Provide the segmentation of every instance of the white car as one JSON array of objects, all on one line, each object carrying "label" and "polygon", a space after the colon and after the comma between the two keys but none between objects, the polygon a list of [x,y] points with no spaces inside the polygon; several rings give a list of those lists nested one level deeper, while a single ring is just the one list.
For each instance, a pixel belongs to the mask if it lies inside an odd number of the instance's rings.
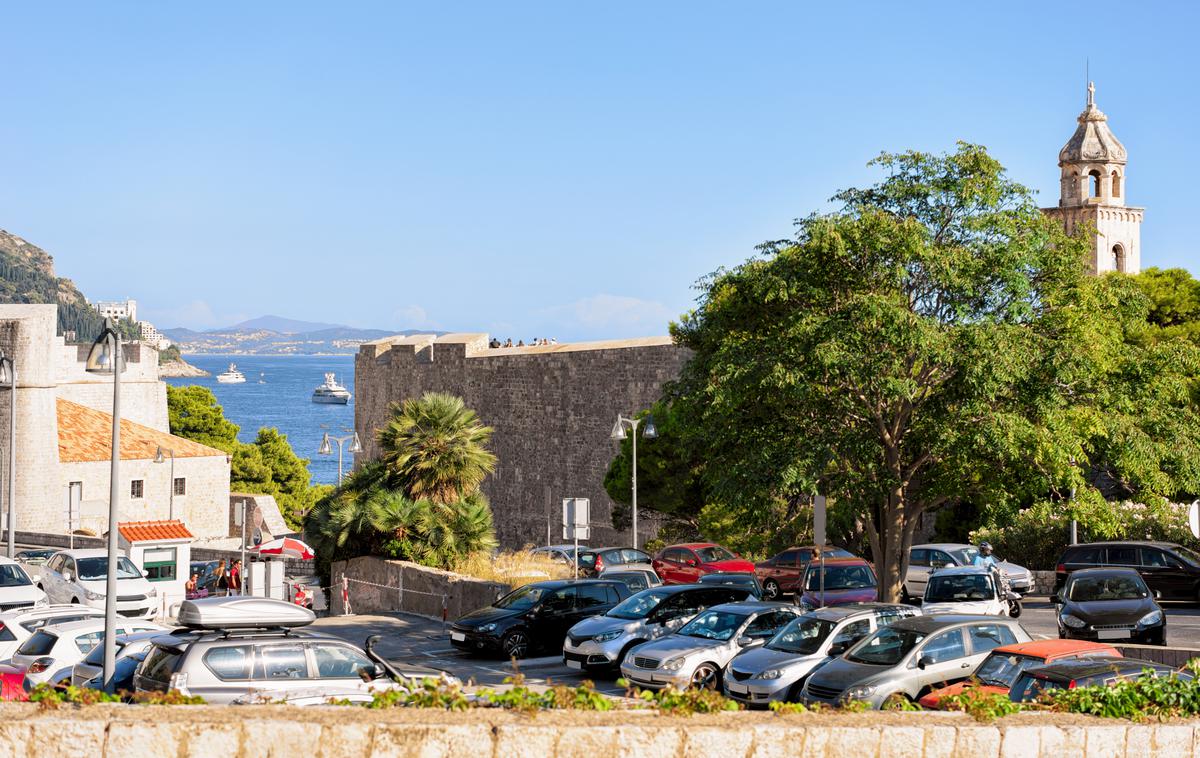
[{"label": "white car", "polygon": [[23,566],[15,560],[5,557],[0,557],[0,612],[46,605],[47,601],[46,594],[36,586]]},{"label": "white car", "polygon": [[[909,564],[903,589],[907,600],[919,598],[924,595],[926,583],[931,573],[939,569],[962,566],[971,566],[979,551],[975,546],[961,543],[931,543],[915,545],[910,549]],[[1032,574],[1027,568],[1005,561],[999,561],[999,567],[1007,575],[1012,591],[1022,594],[1027,594],[1032,590],[1033,584]]]},{"label": "white car", "polygon": [[7,662],[23,642],[44,626],[73,622],[93,618],[103,618],[104,610],[74,604],[52,605],[8,611],[0,614],[0,662]]},{"label": "white car", "polygon": [[[104,609],[107,571],[107,552],[103,549],[81,549],[57,552],[42,569],[40,584],[52,603],[76,603]],[[157,613],[159,605],[156,590],[127,556],[118,556],[117,592],[117,614],[129,618],[150,619]]]},{"label": "white car", "polygon": [[947,614],[963,614],[1005,616],[1009,615],[1009,606],[989,569],[968,566],[939,569],[929,576],[921,606],[924,615]]},{"label": "white car", "polygon": [[[74,665],[84,659],[93,648],[103,643],[105,623],[104,618],[44,627],[36,632],[20,646],[11,659],[12,665],[25,669],[27,688],[43,683],[57,684],[61,682],[70,683]],[[168,628],[152,622],[124,619],[119,621],[116,630],[118,636],[139,632],[156,630],[166,632]]]}]

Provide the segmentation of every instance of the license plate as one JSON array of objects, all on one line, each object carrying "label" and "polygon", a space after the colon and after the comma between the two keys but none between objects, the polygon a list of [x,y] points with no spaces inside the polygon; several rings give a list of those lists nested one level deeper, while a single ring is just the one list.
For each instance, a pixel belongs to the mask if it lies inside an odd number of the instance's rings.
[{"label": "license plate", "polygon": [[582,668],[582,662],[575,660],[567,660],[566,663],[567,667],[572,669],[581,670]]},{"label": "license plate", "polygon": [[1129,638],[1131,634],[1130,630],[1097,630],[1097,635],[1099,639],[1125,639]]},{"label": "license plate", "polygon": [[748,689],[739,685],[731,684],[726,683],[726,688],[729,692],[743,695],[747,693]]},{"label": "license plate", "polygon": [[451,637],[452,641],[456,641],[458,642],[465,641],[466,635],[462,633],[452,632]]}]

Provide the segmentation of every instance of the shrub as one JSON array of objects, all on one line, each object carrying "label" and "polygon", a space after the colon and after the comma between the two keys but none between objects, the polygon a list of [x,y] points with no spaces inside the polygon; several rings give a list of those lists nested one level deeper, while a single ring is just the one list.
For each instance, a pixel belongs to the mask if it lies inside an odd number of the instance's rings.
[{"label": "shrub", "polygon": [[944,709],[965,712],[977,721],[987,723],[1019,711],[1023,709],[1022,704],[1013,702],[1007,694],[990,692],[977,687],[969,687],[960,693],[946,697],[941,701]]},{"label": "shrub", "polygon": [[[1164,677],[1147,675],[1137,679],[1119,681],[1107,686],[1097,686],[1051,691],[1043,701],[1054,711],[1086,714],[1108,718],[1122,718],[1135,721],[1164,720],[1175,717],[1200,717],[1200,680],[1193,678],[1187,679],[1174,675]],[[1194,659],[1187,667],[1193,677],[1200,672],[1200,664]]]},{"label": "shrub", "polygon": [[534,554],[525,549],[517,551],[506,551],[493,555],[485,551],[477,551],[466,556],[453,565],[452,571],[479,579],[498,582],[516,586],[521,584],[549,579],[563,579],[570,578],[575,574],[569,565],[543,554]]}]

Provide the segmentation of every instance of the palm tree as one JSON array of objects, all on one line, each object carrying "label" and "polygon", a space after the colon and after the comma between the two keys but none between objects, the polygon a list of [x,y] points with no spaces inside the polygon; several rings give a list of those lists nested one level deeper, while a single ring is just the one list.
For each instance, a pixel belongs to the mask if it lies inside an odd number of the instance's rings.
[{"label": "palm tree", "polygon": [[449,568],[470,554],[479,551],[490,551],[497,546],[490,507],[482,494],[476,493],[466,498],[449,503],[437,503],[429,500],[419,501],[416,511],[417,519],[415,525],[416,539],[411,541],[411,559],[427,565]]},{"label": "palm tree", "polygon": [[398,483],[411,499],[426,499],[439,504],[449,504],[476,493],[486,476],[494,471],[497,458],[486,447],[493,430],[481,423],[475,413],[466,407],[462,399],[445,393],[427,393],[419,399],[410,399],[392,405],[390,421],[378,433],[383,462],[392,481]]}]

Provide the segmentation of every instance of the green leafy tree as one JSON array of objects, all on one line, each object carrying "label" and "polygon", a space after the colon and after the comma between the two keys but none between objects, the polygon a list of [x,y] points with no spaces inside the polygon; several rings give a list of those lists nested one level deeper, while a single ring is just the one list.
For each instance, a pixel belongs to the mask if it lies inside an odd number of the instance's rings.
[{"label": "green leafy tree", "polygon": [[1186,269],[1176,268],[1163,270],[1151,267],[1132,277],[1133,281],[1150,302],[1148,321],[1151,327],[1144,335],[1154,340],[1181,338],[1200,346],[1200,283]]},{"label": "green leafy tree", "polygon": [[[953,155],[884,154],[876,161],[889,175],[873,188],[847,190],[836,196],[842,210],[801,219],[795,239],[764,244],[757,258],[703,281],[700,306],[671,328],[676,341],[694,354],[669,393],[678,413],[689,420],[686,441],[703,459],[708,500],[719,504],[724,518],[765,531],[799,514],[817,489],[858,516],[878,569],[883,599],[899,598],[911,540],[921,515],[961,497],[1008,508],[1077,484],[1083,499],[1100,497],[1083,475],[1094,457],[1114,463],[1126,481],[1159,495],[1195,477],[1195,464],[1171,471],[1157,449],[1144,448],[1131,460],[1118,460],[1130,441],[1170,439],[1138,418],[1153,403],[1158,422],[1187,406],[1178,389],[1190,357],[1175,349],[1131,354],[1126,329],[1146,317],[1146,302],[1119,278],[1085,275],[1086,229],[1068,237],[981,147],[961,143]],[[1166,396],[1124,403],[1121,376],[1135,381],[1138,367],[1150,358],[1165,373]],[[1197,427],[1194,414],[1171,426],[1190,451]],[[1122,431],[1122,441],[1099,442],[1110,429]]]},{"label": "green leafy tree", "polygon": [[237,437],[239,430],[238,426],[224,417],[223,410],[212,391],[203,386],[191,385],[179,387],[168,385],[167,390],[169,424],[171,433],[224,451],[232,454],[239,444]]},{"label": "green leafy tree", "polygon": [[392,414],[385,427],[378,432],[384,462],[393,480],[401,482],[404,490],[412,498],[426,498],[443,503],[454,502],[477,492],[484,478],[495,469],[496,457],[486,447],[493,429],[482,424],[472,410],[466,408],[462,399],[448,394],[433,392],[392,405]]}]

